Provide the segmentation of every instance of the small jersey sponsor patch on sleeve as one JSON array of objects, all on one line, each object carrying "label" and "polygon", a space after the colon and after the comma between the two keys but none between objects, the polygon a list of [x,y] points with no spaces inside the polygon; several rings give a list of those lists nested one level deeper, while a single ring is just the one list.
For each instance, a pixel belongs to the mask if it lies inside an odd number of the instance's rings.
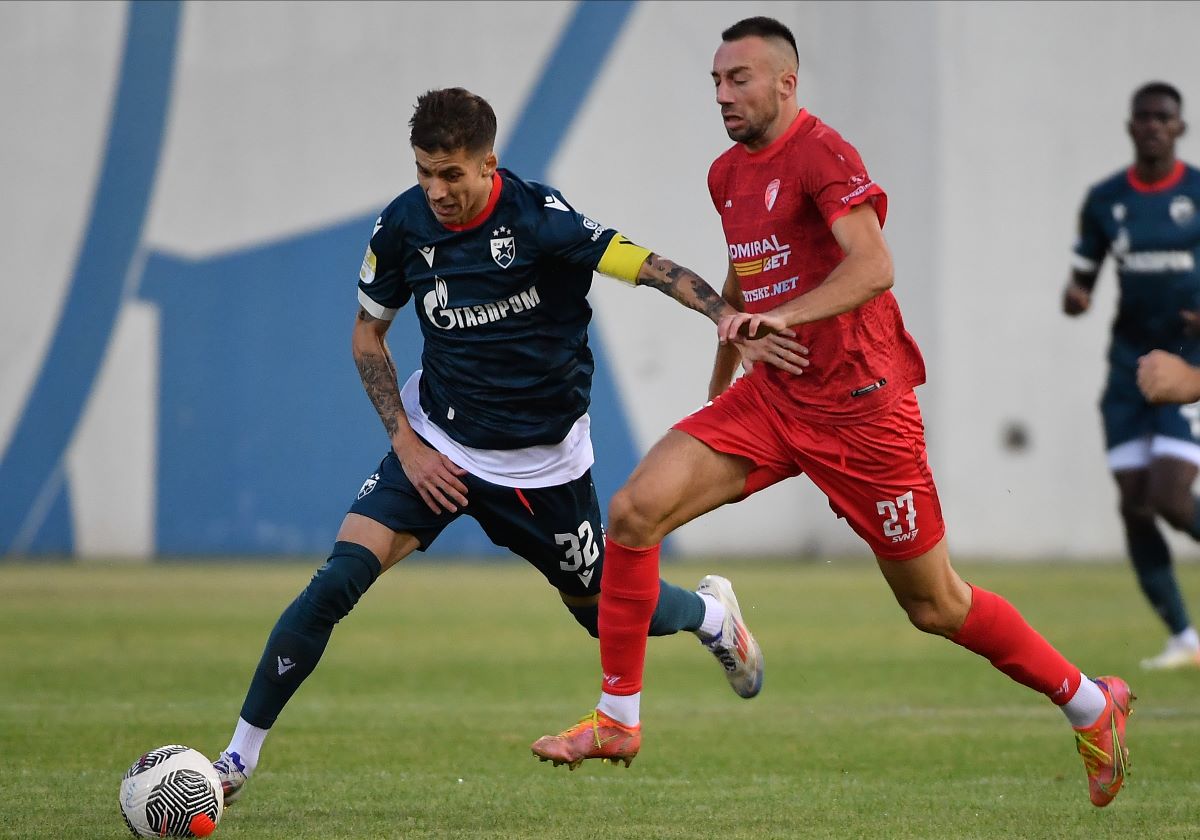
[{"label": "small jersey sponsor patch on sleeve", "polygon": [[867,177],[865,174],[853,176],[850,180],[849,186],[853,187],[850,192],[840,198],[842,205],[848,204],[854,199],[875,187],[874,182]]},{"label": "small jersey sponsor patch on sleeve", "polygon": [[360,269],[359,279],[364,284],[370,284],[375,280],[377,262],[375,253],[368,244]]}]

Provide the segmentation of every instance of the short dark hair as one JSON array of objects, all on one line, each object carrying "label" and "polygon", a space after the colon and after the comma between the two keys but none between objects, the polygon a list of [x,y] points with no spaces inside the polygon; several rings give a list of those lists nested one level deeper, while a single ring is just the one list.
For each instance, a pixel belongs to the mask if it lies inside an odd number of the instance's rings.
[{"label": "short dark hair", "polygon": [[430,90],[418,97],[413,114],[409,121],[411,145],[426,151],[452,152],[463,149],[472,154],[492,150],[497,132],[497,121],[494,111],[486,100],[460,87]]},{"label": "short dark hair", "polygon": [[740,40],[747,37],[756,36],[762,38],[778,38],[787,42],[791,47],[798,60],[798,51],[795,39],[790,29],[784,24],[773,18],[762,16],[757,16],[744,19],[731,26],[722,32],[722,40],[728,42]]},{"label": "short dark hair", "polygon": [[1182,111],[1183,105],[1182,95],[1176,87],[1166,82],[1160,81],[1152,81],[1143,85],[1136,90],[1131,98],[1131,110],[1135,107],[1137,102],[1144,97],[1161,95],[1169,97],[1175,101],[1180,111]]}]

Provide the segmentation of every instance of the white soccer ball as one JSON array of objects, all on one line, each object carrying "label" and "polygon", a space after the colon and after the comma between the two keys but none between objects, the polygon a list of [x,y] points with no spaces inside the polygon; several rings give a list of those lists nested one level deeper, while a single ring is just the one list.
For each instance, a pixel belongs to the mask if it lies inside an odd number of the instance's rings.
[{"label": "white soccer ball", "polygon": [[173,837],[180,838],[207,837],[213,833],[223,814],[224,797],[218,776],[210,761],[198,751],[182,745],[166,745],[150,751],[138,758],[124,775],[121,781],[119,799],[124,820],[135,837]]}]

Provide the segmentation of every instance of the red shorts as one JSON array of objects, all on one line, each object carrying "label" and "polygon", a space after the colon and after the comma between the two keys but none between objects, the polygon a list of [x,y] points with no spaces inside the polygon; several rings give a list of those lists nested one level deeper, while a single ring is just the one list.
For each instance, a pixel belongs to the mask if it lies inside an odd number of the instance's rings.
[{"label": "red shorts", "polygon": [[915,393],[909,391],[890,412],[856,424],[822,425],[783,417],[755,377],[743,377],[714,401],[673,426],[719,452],[748,458],[754,465],[747,477],[742,498],[789,477],[805,474],[824,492],[835,515],[848,521],[853,530],[866,541],[878,558],[904,561],[926,553],[944,537],[945,525],[935,485],[927,461],[923,424]]}]

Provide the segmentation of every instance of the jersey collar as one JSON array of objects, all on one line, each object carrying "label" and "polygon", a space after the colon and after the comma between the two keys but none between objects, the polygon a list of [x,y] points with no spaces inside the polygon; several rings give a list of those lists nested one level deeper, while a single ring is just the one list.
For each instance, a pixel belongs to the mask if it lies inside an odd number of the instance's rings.
[{"label": "jersey collar", "polygon": [[480,226],[490,216],[499,200],[503,183],[498,170],[493,175],[492,187],[488,201],[484,208],[473,218],[462,224],[454,224],[440,223],[445,228],[452,231],[465,231]]},{"label": "jersey collar", "polygon": [[1174,187],[1181,181],[1185,172],[1185,163],[1181,160],[1177,160],[1170,173],[1160,180],[1153,182],[1143,181],[1137,177],[1135,167],[1131,166],[1127,171],[1127,180],[1134,189],[1141,193],[1158,192]]}]

